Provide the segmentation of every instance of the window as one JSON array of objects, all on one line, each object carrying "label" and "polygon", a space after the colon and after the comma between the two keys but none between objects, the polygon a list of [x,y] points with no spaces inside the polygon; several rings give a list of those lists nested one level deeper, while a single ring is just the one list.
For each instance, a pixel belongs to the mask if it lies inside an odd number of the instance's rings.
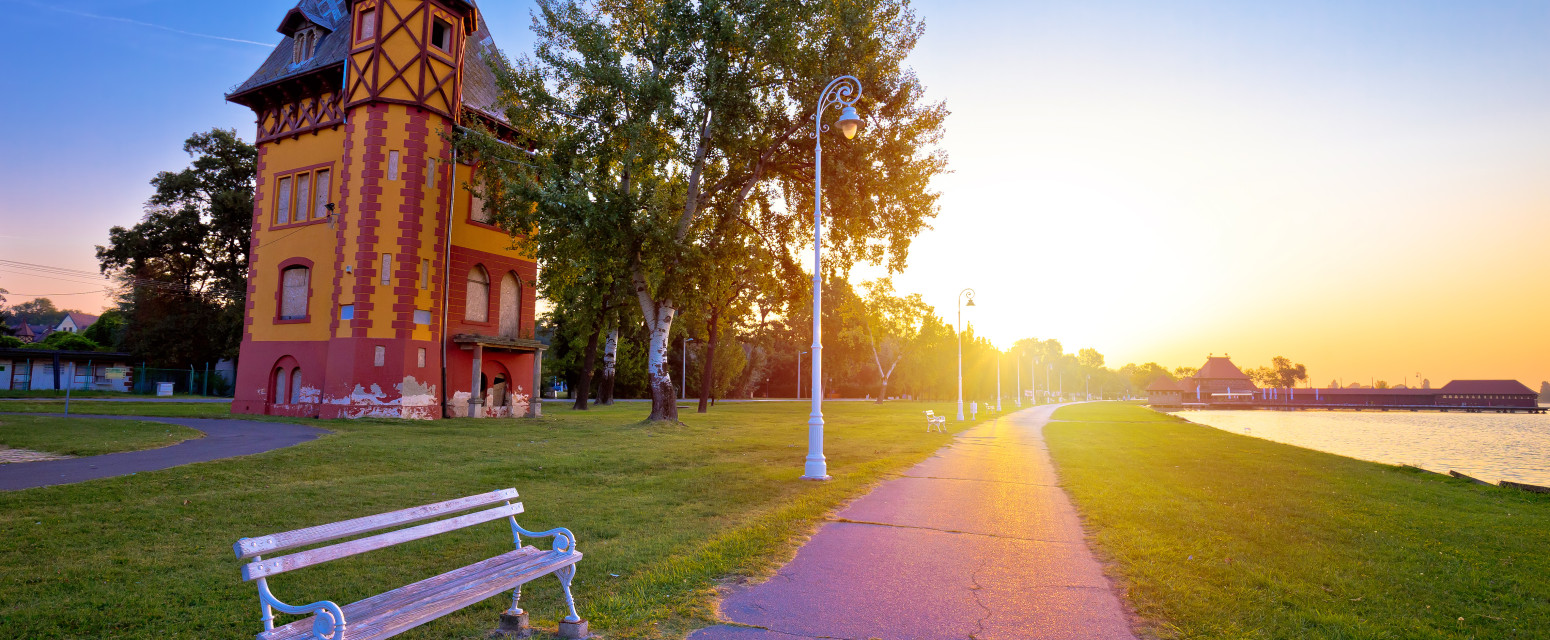
[{"label": "window", "polygon": [[[489,223],[490,217],[484,198],[480,196],[482,191],[475,190],[471,192],[470,203],[470,219],[476,222],[485,223]],[[474,187],[481,190],[483,186],[482,180]]]},{"label": "window", "polygon": [[391,254],[383,254],[381,257],[381,264],[380,285],[389,285],[391,281],[391,277],[392,259]]},{"label": "window", "polygon": [[299,30],[293,35],[293,64],[298,64],[312,58],[316,51],[316,46],[320,36],[319,31],[311,27]]},{"label": "window", "polygon": [[376,346],[374,350],[374,366],[379,367],[385,366],[385,346]]},{"label": "window", "polygon": [[327,205],[330,199],[329,194],[331,172],[326,169],[322,169],[315,172],[315,200],[313,208],[313,218],[324,218],[327,214]]},{"label": "window", "polygon": [[300,173],[295,177],[296,183],[296,208],[294,217],[294,221],[299,222],[305,221],[308,217],[308,207],[311,201],[311,182],[309,173]]},{"label": "window", "polygon": [[276,216],[277,224],[281,225],[288,224],[291,219],[291,202],[292,177],[279,178],[278,184],[277,199],[277,211]]},{"label": "window", "polygon": [[354,304],[348,304],[340,306],[340,320],[352,320],[354,315]]},{"label": "window", "polygon": [[426,348],[418,348],[417,353],[417,365],[422,368],[426,366]]},{"label": "window", "polygon": [[277,404],[286,404],[287,399],[286,394],[289,388],[287,381],[287,371],[283,368],[277,368],[275,374],[274,395],[273,402]]},{"label": "window", "polygon": [[468,274],[466,295],[465,320],[473,322],[488,322],[489,287],[490,283],[489,276],[482,266],[476,265],[470,269]]},{"label": "window", "polygon": [[282,293],[280,319],[285,320],[303,319],[307,317],[307,303],[309,283],[309,269],[304,266],[293,266],[284,269],[282,280]]},{"label": "window", "polygon": [[423,309],[415,309],[413,316],[413,322],[417,325],[431,325],[431,311]]},{"label": "window", "polygon": [[420,282],[420,289],[424,290],[429,288],[430,280],[431,261],[428,259],[422,259],[421,265]]},{"label": "window", "polygon": [[400,154],[398,150],[389,151],[388,157],[387,178],[390,180],[399,180],[399,164]]},{"label": "window", "polygon": [[500,294],[500,305],[498,334],[502,337],[517,338],[520,325],[521,301],[521,286],[515,274],[509,272],[501,279]]},{"label": "window", "polygon": [[374,38],[375,34],[375,13],[374,9],[366,9],[360,12],[358,23],[357,34],[358,32],[357,41],[362,41]]},{"label": "window", "polygon": [[450,52],[451,46],[451,29],[448,23],[440,19],[435,19],[433,22],[430,41],[433,46],[445,52]]},{"label": "window", "polygon": [[289,399],[292,403],[300,401],[302,388],[302,377],[300,368],[299,367],[292,370],[291,378],[290,395]]},{"label": "window", "polygon": [[426,178],[426,182],[425,186],[428,188],[434,188],[436,184],[436,170],[437,162],[435,158],[427,158]]}]

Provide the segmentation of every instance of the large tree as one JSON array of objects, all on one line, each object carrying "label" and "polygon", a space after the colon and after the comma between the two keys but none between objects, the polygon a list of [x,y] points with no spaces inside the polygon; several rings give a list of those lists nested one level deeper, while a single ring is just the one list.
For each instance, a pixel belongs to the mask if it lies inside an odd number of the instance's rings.
[{"label": "large tree", "polygon": [[850,323],[853,332],[859,329],[864,334],[871,349],[872,360],[877,368],[880,384],[876,403],[883,403],[888,397],[889,382],[898,365],[918,344],[922,329],[933,317],[933,309],[917,294],[902,296],[895,294],[891,280],[884,278],[863,284],[864,297],[856,298],[852,310],[855,314]]},{"label": "large tree", "polygon": [[129,228],[115,226],[110,230],[108,245],[96,247],[102,272],[119,278],[124,285],[119,302],[126,318],[122,347],[161,365],[180,367],[225,358],[235,358],[240,344],[253,203],[256,148],[242,141],[233,130],[215,129],[188,137],[183,148],[194,159],[190,166],[181,170],[160,172],[150,181],[155,190],[146,204],[141,222]]},{"label": "large tree", "polygon": [[936,213],[936,196],[928,181],[945,169],[945,156],[935,148],[947,110],[940,104],[921,104],[922,88],[904,62],[924,28],[905,0],[863,0],[842,3],[657,0],[642,2],[539,0],[535,23],[538,41],[534,57],[507,65],[500,75],[512,122],[533,134],[539,152],[524,165],[489,161],[482,169],[523,197],[497,215],[514,228],[531,229],[540,259],[555,260],[553,234],[582,234],[590,255],[622,256],[649,335],[648,370],[653,419],[677,420],[667,356],[673,322],[716,263],[714,241],[739,225],[758,237],[774,262],[791,261],[811,242],[813,156],[809,140],[817,94],[833,77],[858,75],[867,93],[857,106],[870,128],[850,144],[833,141],[824,157],[827,271],[844,274],[857,259],[902,269],[912,239]]}]

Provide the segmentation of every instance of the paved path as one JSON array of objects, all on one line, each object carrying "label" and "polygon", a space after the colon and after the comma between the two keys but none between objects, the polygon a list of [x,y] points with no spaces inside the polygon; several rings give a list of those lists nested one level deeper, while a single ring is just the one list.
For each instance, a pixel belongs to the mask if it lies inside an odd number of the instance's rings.
[{"label": "paved path", "polygon": [[[206,419],[123,416],[71,415],[75,418],[151,421],[181,425],[201,431],[205,436],[162,448],[50,461],[16,463],[0,465],[0,490],[15,490],[80,482],[89,480],[163,469],[187,464],[260,453],[312,440],[328,432],[322,429],[294,424],[228,419]],[[62,417],[62,414],[29,413],[25,415]]]},{"label": "paved path", "polygon": [[866,495],[832,517],[770,581],[733,591],[721,604],[722,618],[745,626],[722,625],[695,631],[689,640],[788,640],[808,638],[837,638],[901,640],[992,640],[1135,639],[1122,605],[1086,545],[1076,513],[1056,480],[1041,432],[1054,406],[1026,409],[959,434],[951,446]]},{"label": "paved path", "polygon": [[[120,402],[143,403],[193,403],[230,404],[233,400],[229,398],[136,396],[132,397],[119,396],[105,397],[76,396],[71,398],[71,402]],[[64,403],[66,399],[62,396],[34,397],[25,397],[0,397],[0,402],[51,402]]]}]

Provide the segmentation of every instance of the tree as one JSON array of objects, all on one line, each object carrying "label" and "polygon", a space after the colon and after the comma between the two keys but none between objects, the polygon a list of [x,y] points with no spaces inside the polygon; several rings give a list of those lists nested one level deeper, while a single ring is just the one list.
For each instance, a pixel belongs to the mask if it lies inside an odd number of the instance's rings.
[{"label": "tree", "polygon": [[1539,393],[1539,402],[1543,403],[1550,402],[1550,381],[1542,381]]},{"label": "tree", "polygon": [[812,124],[811,104],[830,79],[845,72],[858,74],[868,93],[856,106],[875,131],[825,153],[828,271],[842,274],[858,258],[902,270],[911,240],[935,214],[937,194],[929,188],[930,179],[945,170],[945,155],[935,149],[947,111],[941,104],[921,105],[922,88],[903,62],[922,33],[922,25],[904,0],[864,0],[840,3],[690,1],[586,4],[575,0],[539,0],[534,22],[538,40],[534,57],[504,65],[499,71],[503,93],[516,102],[507,113],[514,124],[535,134],[538,152],[525,166],[490,162],[480,167],[527,202],[501,208],[496,217],[512,228],[535,229],[534,242],[544,260],[555,257],[545,246],[555,233],[580,234],[592,256],[607,252],[623,257],[649,335],[648,368],[653,420],[677,420],[675,390],[666,364],[673,323],[705,275],[717,267],[714,242],[739,224],[757,235],[776,260],[788,261],[813,238],[807,233],[814,166],[803,134]]},{"label": "tree", "polygon": [[188,137],[183,148],[194,159],[189,167],[175,172],[161,171],[150,181],[155,191],[147,203],[141,222],[129,228],[115,226],[110,230],[108,245],[96,247],[102,273],[116,276],[124,284],[119,306],[126,318],[122,347],[152,362],[178,367],[225,358],[235,358],[240,344],[253,203],[256,148],[240,140],[233,130],[215,129]]},{"label": "tree", "polygon": [[1379,380],[1374,383],[1373,389],[1389,389],[1389,383],[1383,380]]},{"label": "tree", "polygon": [[1174,368],[1174,375],[1179,379],[1191,377],[1198,373],[1198,368],[1189,366],[1179,366]]},{"label": "tree", "polygon": [[48,298],[37,298],[30,301],[12,305],[8,310],[10,316],[16,319],[19,323],[47,325],[51,328],[58,325],[68,313],[80,311],[76,310],[61,310]]},{"label": "tree", "polygon": [[889,381],[898,365],[916,344],[925,324],[934,314],[933,309],[925,303],[919,294],[904,296],[895,295],[891,279],[884,278],[863,284],[866,297],[857,299],[851,307],[853,322],[865,332],[880,379],[877,401],[880,405],[887,399]]},{"label": "tree", "polygon": [[124,314],[121,310],[115,308],[104,311],[95,322],[80,333],[107,349],[114,350],[121,349],[127,327],[127,321]]},{"label": "tree", "polygon": [[0,348],[25,348],[26,344],[21,339],[11,335],[0,335]]},{"label": "tree", "polygon": [[1078,364],[1082,367],[1095,370],[1103,368],[1105,360],[1104,356],[1095,349],[1091,348],[1084,348],[1079,350],[1077,356]]}]

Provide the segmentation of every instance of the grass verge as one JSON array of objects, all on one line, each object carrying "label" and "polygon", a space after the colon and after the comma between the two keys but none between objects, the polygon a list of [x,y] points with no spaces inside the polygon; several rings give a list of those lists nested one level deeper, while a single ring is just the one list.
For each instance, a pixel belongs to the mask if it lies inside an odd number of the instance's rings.
[{"label": "grass verge", "polygon": [[122,420],[100,420],[18,415],[0,416],[0,445],[73,456],[89,456],[162,447],[202,436],[199,431],[182,426],[153,422]]},{"label": "grass verge", "polygon": [[[686,412],[683,425],[642,425],[648,405],[632,402],[582,413],[550,407],[542,420],[321,421],[335,435],[270,453],[86,483],[0,494],[0,637],[57,638],[240,637],[260,630],[255,587],[242,582],[230,547],[235,540],[512,486],[518,488],[528,511],[518,521],[531,530],[563,525],[575,531],[584,554],[575,586],[578,606],[596,630],[611,638],[674,638],[711,621],[716,586],[730,577],[765,573],[787,558],[829,510],[947,443],[948,436],[924,433],[923,409],[947,410],[946,403],[832,403],[826,407],[830,483],[799,481],[806,448],[806,403],[725,403],[704,416]],[[499,522],[486,524],[280,576],[270,582],[278,597],[289,602],[349,602],[509,550],[509,532]],[[496,597],[404,636],[408,638],[483,638],[508,602]],[[546,578],[524,588],[524,603],[536,621],[552,626],[561,614],[556,580]]]},{"label": "grass verge", "polygon": [[[253,419],[253,416],[232,416],[229,403],[189,403],[110,401],[72,400],[69,405],[71,414],[96,415],[122,415],[156,417],[208,418],[233,418]],[[17,413],[42,413],[56,414],[64,412],[64,404],[56,400],[7,400],[0,403],[0,412]]]},{"label": "grass verge", "polygon": [[1101,554],[1111,561],[1137,612],[1164,638],[1542,638],[1550,621],[1550,497],[1482,486],[1410,468],[1371,463],[1225,432],[1141,408],[1112,403],[1061,408],[1044,433],[1064,486],[1082,514]]}]

